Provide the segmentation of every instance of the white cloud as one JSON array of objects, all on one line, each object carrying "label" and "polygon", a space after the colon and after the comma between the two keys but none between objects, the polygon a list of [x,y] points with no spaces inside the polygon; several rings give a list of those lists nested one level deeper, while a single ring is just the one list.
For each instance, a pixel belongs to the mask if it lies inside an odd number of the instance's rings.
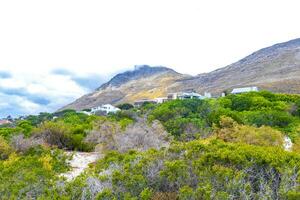
[{"label": "white cloud", "polygon": [[13,74],[10,78],[4,79],[0,79],[0,113],[1,117],[5,116],[9,114],[16,115],[32,114],[36,114],[40,112],[52,112],[76,99],[90,91],[90,90],[79,85],[68,76],[60,75],[56,75],[51,73],[45,74],[41,74],[38,76],[33,76],[29,73],[23,73],[21,74],[17,73]]}]

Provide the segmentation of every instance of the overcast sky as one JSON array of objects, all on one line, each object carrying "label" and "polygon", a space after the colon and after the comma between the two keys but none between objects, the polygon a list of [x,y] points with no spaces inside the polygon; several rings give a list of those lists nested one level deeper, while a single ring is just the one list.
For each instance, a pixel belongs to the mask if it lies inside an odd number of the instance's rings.
[{"label": "overcast sky", "polygon": [[2,0],[0,4],[0,117],[10,114],[16,115],[37,113],[43,111],[52,111],[91,91],[105,81],[115,73],[129,69],[138,64],[159,65],[170,67],[182,73],[195,74],[206,72],[228,65],[261,48],[300,37],[300,28],[299,24],[300,14],[300,1],[296,0],[163,0],[47,0]]}]

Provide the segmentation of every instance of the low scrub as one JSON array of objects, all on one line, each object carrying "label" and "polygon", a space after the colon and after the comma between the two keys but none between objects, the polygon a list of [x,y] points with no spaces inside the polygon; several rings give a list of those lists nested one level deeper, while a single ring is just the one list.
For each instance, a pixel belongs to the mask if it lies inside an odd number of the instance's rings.
[{"label": "low scrub", "polygon": [[[286,152],[280,148],[274,147],[262,147],[243,144],[226,143],[219,140],[203,141],[200,140],[187,143],[175,143],[167,149],[157,150],[151,150],[141,153],[132,151],[122,154],[115,152],[110,152],[101,160],[96,165],[92,170],[90,174],[80,177],[72,183],[66,190],[72,194],[76,194],[76,196],[71,196],[72,199],[92,199],[96,197],[100,199],[142,199],[142,197],[147,197],[146,199],[237,199],[286,199],[289,197],[298,197],[300,192],[299,188],[300,158],[299,154]],[[95,184],[89,185],[86,183],[91,180],[98,185],[97,190],[94,189]]]},{"label": "low scrub", "polygon": [[264,146],[272,146],[283,147],[283,143],[284,139],[282,133],[279,131],[270,127],[264,126],[257,128],[252,126],[244,125],[240,125],[232,119],[228,117],[222,117],[220,123],[220,128],[218,128],[215,132],[217,138],[221,139],[227,142],[240,142],[253,145]]}]

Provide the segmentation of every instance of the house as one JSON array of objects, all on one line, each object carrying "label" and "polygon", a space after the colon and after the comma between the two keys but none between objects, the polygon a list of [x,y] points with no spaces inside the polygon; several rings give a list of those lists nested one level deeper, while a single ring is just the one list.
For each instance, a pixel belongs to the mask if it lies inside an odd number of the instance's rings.
[{"label": "house", "polygon": [[156,103],[159,104],[163,103],[168,101],[168,97],[161,97],[159,98],[155,98]]},{"label": "house", "polygon": [[184,92],[176,93],[169,93],[167,97],[167,100],[185,99],[201,99],[212,98],[212,97],[211,93],[207,92],[204,93],[204,96],[197,93],[193,90]]},{"label": "house", "polygon": [[255,87],[250,87],[238,88],[234,88],[231,93],[232,94],[238,94],[252,92],[258,92],[259,90],[258,88],[254,86]]},{"label": "house", "polygon": [[205,98],[212,98],[212,94],[208,92],[205,92],[204,95]]},{"label": "house", "polygon": [[104,112],[106,114],[112,113],[116,113],[116,112],[120,111],[120,109],[110,104],[105,104],[97,107],[95,107],[91,109],[91,113],[96,114],[94,113],[100,112]]},{"label": "house", "polygon": [[205,99],[206,97],[194,92],[184,92],[179,94],[178,94],[177,98],[180,99]]},{"label": "house", "polygon": [[178,98],[178,94],[176,93],[169,93],[167,97],[168,100],[176,100]]},{"label": "house", "polygon": [[12,122],[6,119],[1,119],[0,121],[0,125],[7,125],[12,123]]},{"label": "house", "polygon": [[155,100],[144,99],[136,101],[135,100],[134,105],[135,107],[139,107],[146,103],[150,103],[157,104],[157,101]]}]

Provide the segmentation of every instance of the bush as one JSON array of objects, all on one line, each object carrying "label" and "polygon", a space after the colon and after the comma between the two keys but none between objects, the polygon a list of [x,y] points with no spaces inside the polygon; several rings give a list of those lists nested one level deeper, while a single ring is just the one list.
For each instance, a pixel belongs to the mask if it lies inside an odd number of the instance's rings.
[{"label": "bush", "polygon": [[1,179],[0,184],[0,195],[1,199],[38,199],[44,196],[49,196],[45,199],[53,199],[53,194],[56,188],[55,184],[58,180],[59,173],[65,172],[67,168],[66,162],[66,158],[61,152],[57,151],[52,151],[44,149],[41,149],[40,153],[36,154],[30,154],[21,156],[14,153],[10,154],[9,158],[3,161],[0,160],[0,175]]},{"label": "bush", "polygon": [[294,119],[289,113],[280,111],[257,111],[253,112],[244,112],[240,114],[242,114],[243,122],[250,125],[262,126],[264,125],[273,127],[284,128],[288,127],[290,124],[294,122]]},{"label": "bush", "polygon": [[12,153],[12,149],[11,148],[7,143],[4,138],[0,136],[0,160],[7,159],[10,154]]},{"label": "bush", "polygon": [[237,124],[234,120],[228,117],[222,117],[220,122],[221,126],[221,128],[216,130],[216,134],[218,138],[223,140],[227,142],[240,142],[248,144],[263,146],[274,146],[283,147],[283,136],[281,132],[270,127],[264,126],[258,128],[250,126]]},{"label": "bush", "polygon": [[72,130],[71,126],[67,124],[60,121],[56,122],[45,122],[40,125],[36,131],[37,135],[39,135],[44,139],[46,143],[53,146],[57,146],[58,148],[65,149],[73,150],[90,151],[93,149],[93,145],[88,143],[84,142],[84,135],[80,134],[73,134],[71,130]]},{"label": "bush", "polygon": [[185,187],[180,188],[179,193],[179,200],[196,200],[195,194],[193,190],[194,189],[188,186],[183,186]]},{"label": "bush", "polygon": [[11,145],[15,150],[16,151],[20,153],[25,153],[30,149],[43,144],[43,140],[42,139],[34,138],[35,137],[29,138],[24,138],[24,135],[22,134],[20,135],[16,135],[11,138],[11,142],[10,143]]},{"label": "bush", "polygon": [[152,121],[155,119],[159,120],[163,124],[167,131],[178,138],[183,134],[187,133],[188,134],[193,134],[198,133],[203,130],[209,127],[209,122],[207,119],[210,112],[210,106],[207,101],[200,100],[194,99],[190,99],[186,100],[178,100],[167,102],[158,106],[150,113],[149,120]]},{"label": "bush", "polygon": [[[110,189],[108,194],[110,198],[123,199],[126,197],[135,198],[140,197],[150,191],[153,195],[150,199],[227,199],[234,196],[240,199],[250,199],[254,197],[258,199],[266,198],[271,199],[286,199],[287,196],[292,197],[296,197],[297,192],[299,193],[300,158],[299,154],[291,153],[275,147],[264,147],[242,144],[226,143],[219,140],[199,140],[186,143],[177,142],[171,145],[169,149],[154,150],[150,150],[146,152],[138,152],[130,151],[124,154],[113,152],[108,153],[103,159],[99,160],[90,173],[93,177],[99,181],[98,185],[102,185],[105,189]],[[93,175],[99,173],[108,175],[105,180],[98,178],[98,175]],[[79,198],[83,199],[87,198],[86,194],[82,194]],[[81,184],[85,184],[85,178]]]},{"label": "bush", "polygon": [[293,151],[300,153],[300,137],[298,137],[295,141],[293,145]]},{"label": "bush", "polygon": [[123,103],[125,104],[121,104],[117,105],[118,108],[122,110],[129,110],[135,107],[133,105],[128,103]]}]

